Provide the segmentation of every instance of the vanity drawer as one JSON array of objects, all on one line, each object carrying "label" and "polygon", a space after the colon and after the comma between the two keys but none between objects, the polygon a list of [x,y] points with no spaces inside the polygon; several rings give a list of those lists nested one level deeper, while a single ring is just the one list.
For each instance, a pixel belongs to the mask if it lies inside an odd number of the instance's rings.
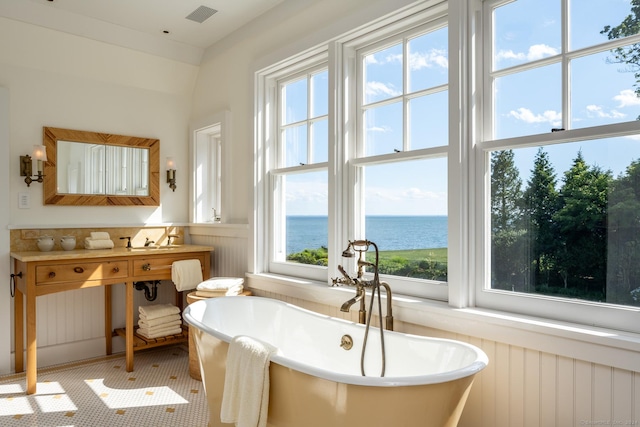
[{"label": "vanity drawer", "polygon": [[150,279],[165,280],[170,280],[172,265],[175,261],[191,259],[199,259],[201,266],[204,266],[204,255],[198,254],[183,254],[164,257],[158,257],[137,259],[133,261],[133,277],[145,277]]},{"label": "vanity drawer", "polygon": [[41,285],[65,282],[79,282],[116,279],[125,279],[128,275],[128,264],[126,260],[121,261],[89,262],[83,262],[64,264],[41,265],[36,267],[36,284]]}]

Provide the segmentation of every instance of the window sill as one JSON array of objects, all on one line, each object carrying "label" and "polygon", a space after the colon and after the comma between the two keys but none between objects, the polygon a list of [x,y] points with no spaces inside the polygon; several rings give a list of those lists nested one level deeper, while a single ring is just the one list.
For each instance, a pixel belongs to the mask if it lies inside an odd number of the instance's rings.
[{"label": "window sill", "polygon": [[[458,309],[449,307],[446,303],[394,294],[393,301],[394,318],[401,321],[482,339],[505,343],[520,347],[632,371],[640,372],[640,334],[636,334],[509,313],[477,308],[468,308]],[[339,306],[353,295],[353,288],[331,287],[324,283],[291,277],[268,274],[247,274],[248,287],[268,292],[274,292],[295,298],[332,306]]]}]

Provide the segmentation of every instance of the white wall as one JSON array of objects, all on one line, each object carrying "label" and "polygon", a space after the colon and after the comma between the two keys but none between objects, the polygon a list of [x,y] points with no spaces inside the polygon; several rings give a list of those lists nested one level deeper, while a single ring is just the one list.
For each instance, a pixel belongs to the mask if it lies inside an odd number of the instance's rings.
[{"label": "white wall", "polygon": [[[10,96],[10,222],[12,226],[21,225],[132,224],[188,221],[187,167],[188,163],[188,127],[192,94],[198,67],[181,63],[7,19],[0,18],[0,85],[8,89]],[[156,138],[160,139],[161,181],[164,173],[164,158],[172,155],[182,167],[178,172],[178,188],[174,194],[165,183],[161,182],[161,207],[129,207],[123,208],[42,206],[42,185],[34,182],[29,189],[19,175],[19,155],[30,154],[33,144],[42,144],[42,126],[48,126]],[[31,209],[17,209],[17,198],[20,191],[30,192]]]},{"label": "white wall", "polygon": [[[0,296],[0,327],[0,373],[8,372],[13,361],[11,353],[12,302],[8,288],[10,268],[8,227],[42,226],[57,227],[75,227],[103,225],[134,225],[188,222],[188,129],[191,112],[191,98],[198,71],[197,67],[0,17],[0,151],[0,172],[3,184],[0,188],[0,275],[5,286]],[[33,144],[42,144],[42,126],[48,126],[156,138],[160,139],[161,207],[81,207],[43,206],[42,184],[34,183],[28,189],[19,173],[19,155],[30,154]],[[65,296],[62,305],[54,296],[39,301],[39,345],[51,345],[51,357],[47,356],[47,349],[39,353],[39,364],[59,363],[104,352],[104,338],[76,342],[77,348],[55,347],[56,343],[75,341],[79,329],[72,324],[87,324],[103,318],[103,314],[87,312],[86,303],[90,301],[102,310],[102,293],[95,294],[99,300],[95,301],[91,291],[82,290]],[[164,158],[172,155],[182,167],[178,171],[178,188],[174,194],[164,182]],[[75,316],[67,329],[48,323],[48,318],[65,319],[65,312]],[[30,209],[18,209],[18,192],[27,192],[30,196]]]}]

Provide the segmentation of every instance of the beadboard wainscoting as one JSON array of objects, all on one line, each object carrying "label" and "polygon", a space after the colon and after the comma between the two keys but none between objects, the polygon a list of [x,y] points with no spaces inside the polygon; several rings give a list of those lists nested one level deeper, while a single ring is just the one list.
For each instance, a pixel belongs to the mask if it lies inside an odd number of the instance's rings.
[{"label": "beadboard wainscoting", "polygon": [[211,246],[214,248],[211,261],[211,277],[240,277],[244,278],[247,271],[248,263],[248,226],[240,224],[219,224],[217,225],[193,225],[189,227],[188,231],[190,238],[192,244]]}]

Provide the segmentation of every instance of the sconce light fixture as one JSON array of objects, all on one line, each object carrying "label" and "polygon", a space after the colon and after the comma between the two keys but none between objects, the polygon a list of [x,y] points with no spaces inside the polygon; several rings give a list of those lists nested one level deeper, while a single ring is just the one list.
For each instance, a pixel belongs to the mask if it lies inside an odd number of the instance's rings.
[{"label": "sconce light fixture", "polygon": [[167,184],[168,182],[170,188],[175,192],[176,186],[176,163],[173,158],[174,157],[167,157],[166,161],[167,175]]},{"label": "sconce light fixture", "polygon": [[[42,183],[44,178],[43,171],[43,162],[47,161],[46,149],[44,145],[34,145],[33,150],[31,155],[20,156],[20,175],[25,177],[24,181],[27,185],[29,187],[32,182],[37,182]],[[37,179],[32,178],[32,160],[37,160]]]}]

